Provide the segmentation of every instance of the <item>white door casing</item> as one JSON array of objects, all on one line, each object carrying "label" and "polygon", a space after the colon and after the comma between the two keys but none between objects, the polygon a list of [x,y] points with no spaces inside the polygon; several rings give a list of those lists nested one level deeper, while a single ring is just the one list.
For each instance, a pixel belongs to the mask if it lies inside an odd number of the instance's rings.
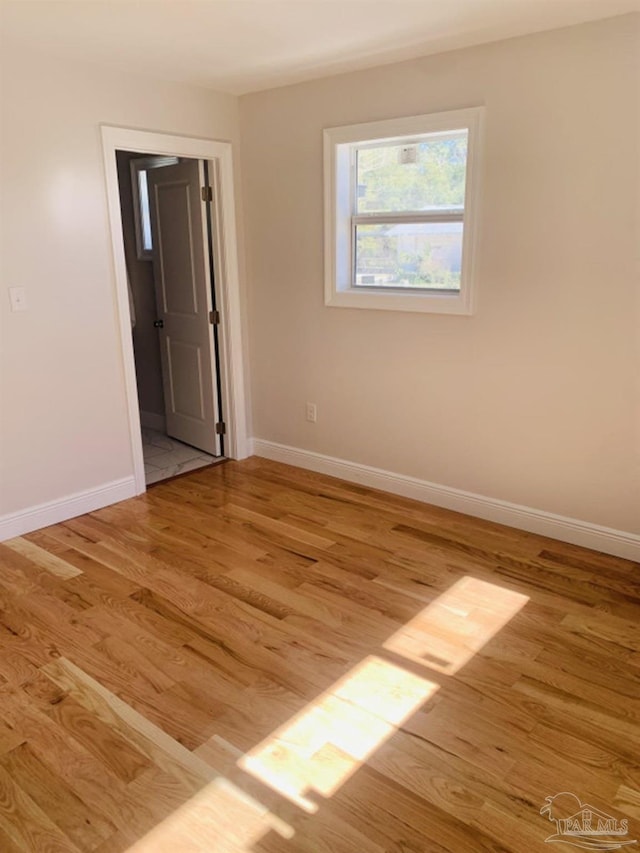
[{"label": "white door casing", "polygon": [[220,441],[215,424],[219,421],[213,328],[208,317],[213,307],[207,241],[206,202],[201,199],[201,189],[205,184],[202,161],[188,160],[175,165],[149,170],[148,181],[153,241],[153,263],[167,430],[168,435],[216,456],[221,454]]},{"label": "white door casing", "polygon": [[234,175],[231,143],[143,131],[103,125],[101,129],[112,249],[114,263],[115,295],[121,347],[132,459],[136,494],[146,491],[133,346],[132,342],[126,268],[122,231],[119,189],[115,153],[120,150],[165,156],[178,156],[208,161],[214,193],[215,220],[214,253],[218,307],[220,314],[219,339],[220,345],[222,403],[226,423],[225,454],[232,459],[243,459],[251,454],[251,442],[247,434],[247,415],[245,391],[244,366],[234,191]]}]

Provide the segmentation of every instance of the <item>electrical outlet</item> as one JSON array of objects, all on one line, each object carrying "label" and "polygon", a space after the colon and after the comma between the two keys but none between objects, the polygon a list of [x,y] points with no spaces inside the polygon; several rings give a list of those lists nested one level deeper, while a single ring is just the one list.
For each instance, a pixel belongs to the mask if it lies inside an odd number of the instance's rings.
[{"label": "electrical outlet", "polygon": [[316,423],[317,419],[317,407],[315,403],[306,402],[306,420],[312,423]]}]

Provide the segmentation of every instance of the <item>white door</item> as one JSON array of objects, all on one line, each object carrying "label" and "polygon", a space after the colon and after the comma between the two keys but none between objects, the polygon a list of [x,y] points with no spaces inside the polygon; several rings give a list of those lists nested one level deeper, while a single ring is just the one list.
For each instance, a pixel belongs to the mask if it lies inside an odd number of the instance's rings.
[{"label": "white door", "polygon": [[158,317],[157,322],[160,344],[166,415],[167,434],[213,455],[221,455],[220,438],[215,429],[219,419],[214,337],[210,316],[212,302],[207,233],[206,204],[202,199],[201,189],[204,185],[202,161],[192,160],[170,166],[148,170],[148,181],[153,241],[153,261]]}]

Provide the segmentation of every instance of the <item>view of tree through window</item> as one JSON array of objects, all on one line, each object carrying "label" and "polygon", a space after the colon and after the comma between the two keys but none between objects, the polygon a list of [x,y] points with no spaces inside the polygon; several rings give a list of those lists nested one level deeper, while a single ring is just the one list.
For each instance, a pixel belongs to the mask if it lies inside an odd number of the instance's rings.
[{"label": "view of tree through window", "polygon": [[460,289],[463,226],[461,222],[441,223],[399,223],[391,225],[356,225],[356,259],[357,283],[364,286],[415,287],[454,290]]},{"label": "view of tree through window", "polygon": [[355,244],[355,284],[368,287],[409,287],[460,290],[463,225],[468,132],[464,130],[424,137],[414,142],[409,140],[388,144],[357,147],[356,154],[354,216]]}]

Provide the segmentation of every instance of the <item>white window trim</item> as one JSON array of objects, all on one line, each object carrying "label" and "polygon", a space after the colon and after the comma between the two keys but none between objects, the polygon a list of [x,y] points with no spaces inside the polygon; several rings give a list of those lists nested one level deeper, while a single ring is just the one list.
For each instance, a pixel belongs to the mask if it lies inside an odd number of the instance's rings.
[{"label": "white window trim", "polygon": [[[474,273],[478,225],[479,180],[483,115],[483,106],[464,109],[325,129],[323,133],[324,143],[325,302],[326,306],[469,315],[473,313]],[[459,293],[396,288],[369,288],[352,285],[352,238],[351,152],[354,145],[372,141],[389,143],[401,141],[410,136],[468,129],[468,146],[464,214],[464,229],[461,285]]]}]

